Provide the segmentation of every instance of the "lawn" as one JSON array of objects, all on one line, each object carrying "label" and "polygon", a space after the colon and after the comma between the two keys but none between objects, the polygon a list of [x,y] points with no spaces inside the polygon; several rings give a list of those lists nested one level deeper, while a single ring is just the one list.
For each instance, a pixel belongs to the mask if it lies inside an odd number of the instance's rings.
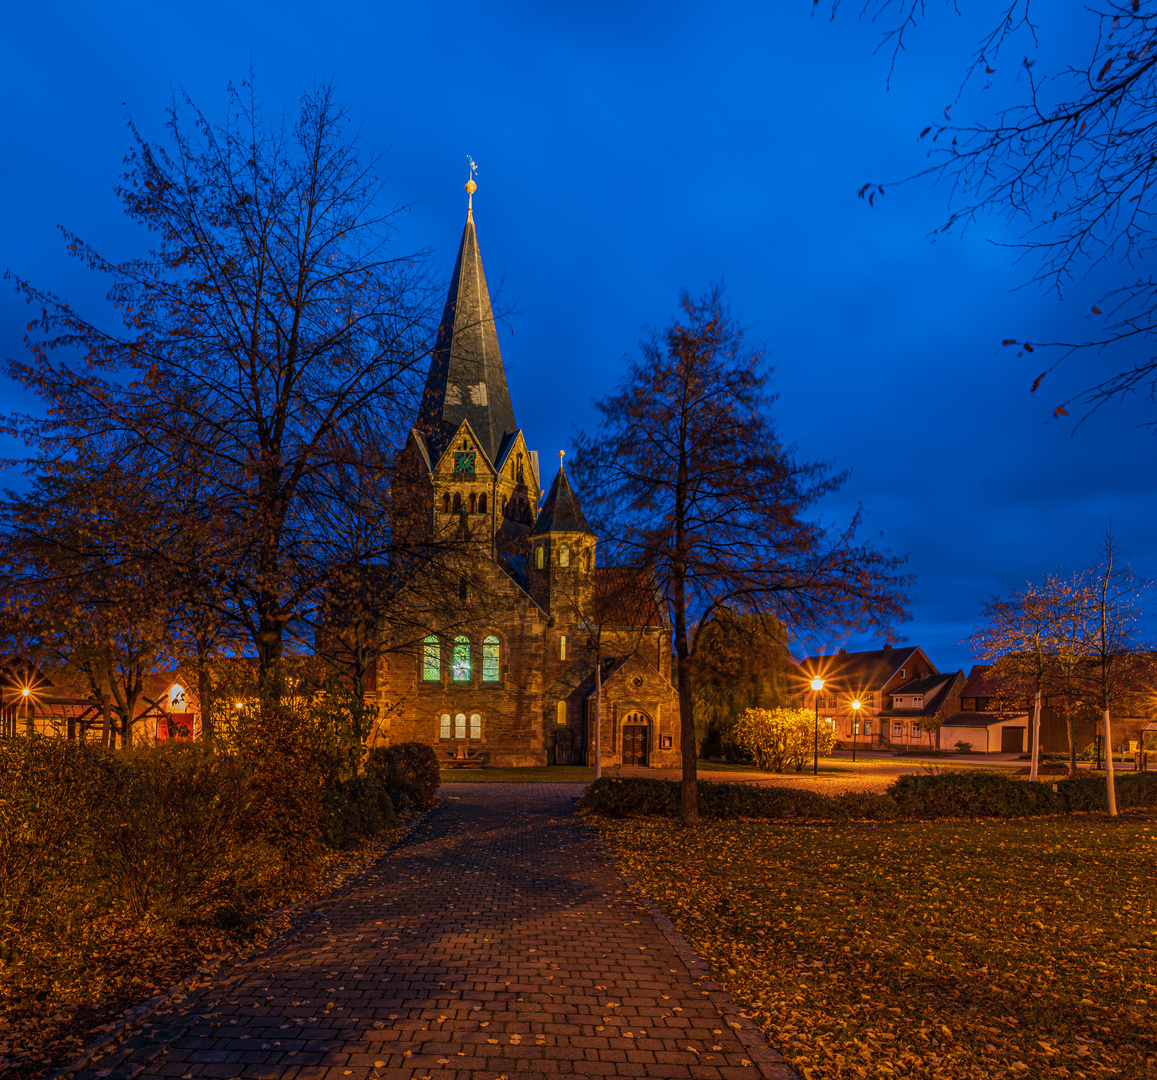
[{"label": "lawn", "polygon": [[604,837],[650,896],[660,905],[804,1079],[887,1077],[942,1078],[1140,1076],[1157,1067],[1157,900],[1153,885],[1157,863],[1157,811],[1114,820],[1092,815],[1017,821],[810,825],[751,822],[709,823],[690,831],[668,820],[597,821]]},{"label": "lawn", "polygon": [[440,773],[441,783],[473,782],[492,783],[542,782],[589,783],[594,779],[594,767],[571,765],[554,766],[468,769],[443,769]]}]

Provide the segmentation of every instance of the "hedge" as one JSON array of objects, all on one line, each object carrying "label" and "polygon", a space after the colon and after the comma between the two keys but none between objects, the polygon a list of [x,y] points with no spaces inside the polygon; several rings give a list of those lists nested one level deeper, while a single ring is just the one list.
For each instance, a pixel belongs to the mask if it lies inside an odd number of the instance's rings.
[{"label": "hedge", "polygon": [[[921,820],[992,817],[1015,818],[1107,809],[1104,777],[1080,777],[1053,783],[1019,780],[997,773],[969,770],[910,774],[899,777],[883,793],[859,792],[826,795],[789,787],[705,781],[698,783],[700,817],[708,819],[752,818],[757,819],[841,821],[856,819],[879,820]],[[638,777],[603,777],[589,786],[579,802],[580,810],[612,817],[680,816],[680,786],[679,781]],[[1157,806],[1157,773],[1117,773],[1116,782],[1118,809]]]}]

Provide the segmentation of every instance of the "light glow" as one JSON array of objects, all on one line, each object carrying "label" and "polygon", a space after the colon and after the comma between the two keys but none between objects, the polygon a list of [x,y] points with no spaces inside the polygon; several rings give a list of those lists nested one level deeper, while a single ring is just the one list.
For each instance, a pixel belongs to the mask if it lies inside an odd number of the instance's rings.
[{"label": "light glow", "polygon": [[854,710],[859,710],[861,707],[861,702],[857,699],[850,704]]},{"label": "light glow", "polygon": [[811,680],[810,685],[813,690],[817,692],[823,688],[824,681],[821,677],[816,677]]}]

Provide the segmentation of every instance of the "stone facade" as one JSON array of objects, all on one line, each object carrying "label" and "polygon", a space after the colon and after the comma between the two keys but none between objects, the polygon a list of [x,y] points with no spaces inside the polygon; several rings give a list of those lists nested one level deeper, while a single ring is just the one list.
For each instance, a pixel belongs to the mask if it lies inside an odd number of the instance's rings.
[{"label": "stone facade", "polygon": [[634,568],[598,566],[596,538],[560,465],[546,499],[542,500],[538,456],[514,422],[471,211],[467,219],[418,417],[395,461],[406,529],[435,538],[455,552],[461,572],[457,606],[449,588],[426,617],[411,617],[406,642],[397,642],[379,661],[374,682],[380,711],[375,738],[384,742],[416,741],[431,744],[448,763],[506,766],[593,763],[594,723],[598,722],[603,766],[624,763],[671,767],[679,762],[678,703],[671,681],[671,630],[651,581]]}]

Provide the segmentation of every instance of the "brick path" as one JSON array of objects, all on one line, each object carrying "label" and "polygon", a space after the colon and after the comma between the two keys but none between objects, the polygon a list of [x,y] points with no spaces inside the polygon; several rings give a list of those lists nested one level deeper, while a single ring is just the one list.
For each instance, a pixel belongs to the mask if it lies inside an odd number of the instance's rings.
[{"label": "brick path", "polygon": [[308,910],[292,932],[172,1009],[157,1013],[119,1049],[90,1064],[82,1077],[216,1077],[435,1080],[551,1077],[555,1074],[750,1080],[795,1075],[709,979],[666,920],[655,918],[608,861],[594,835],[573,817],[571,799],[581,787],[555,784],[450,784],[439,806],[408,840],[364,873]]}]

